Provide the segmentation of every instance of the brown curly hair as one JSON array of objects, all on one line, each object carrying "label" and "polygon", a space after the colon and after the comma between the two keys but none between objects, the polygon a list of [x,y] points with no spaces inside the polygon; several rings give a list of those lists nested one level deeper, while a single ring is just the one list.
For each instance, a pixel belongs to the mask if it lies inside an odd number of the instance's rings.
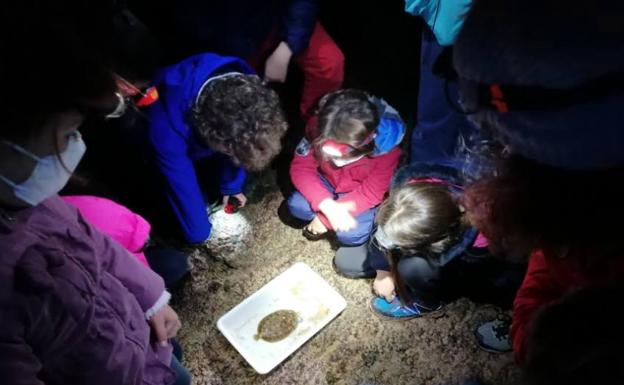
[{"label": "brown curly hair", "polygon": [[191,121],[195,131],[204,144],[215,150],[229,155],[235,163],[251,171],[258,171],[267,167],[275,156],[282,150],[281,139],[286,132],[288,127],[278,96],[274,91],[266,87],[257,75],[237,74],[214,80],[205,87],[191,113]]}]

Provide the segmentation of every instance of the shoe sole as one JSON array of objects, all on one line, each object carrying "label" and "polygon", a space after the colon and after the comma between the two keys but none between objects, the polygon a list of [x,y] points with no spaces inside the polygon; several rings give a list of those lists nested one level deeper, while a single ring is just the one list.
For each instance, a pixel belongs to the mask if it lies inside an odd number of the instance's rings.
[{"label": "shoe sole", "polygon": [[428,318],[437,319],[443,317],[445,314],[445,307],[440,308],[440,309],[427,312],[423,314],[407,317],[393,317],[384,315],[374,310],[372,307],[371,301],[368,301],[367,308],[371,312],[377,317],[383,320],[394,322],[402,322],[411,320],[419,318]]},{"label": "shoe sole", "polygon": [[302,235],[308,240],[314,242],[327,238],[328,234],[329,233],[316,234],[311,232],[305,228],[303,229],[302,230]]},{"label": "shoe sole", "polygon": [[505,350],[499,350],[492,348],[490,348],[482,344],[478,334],[476,330],[473,332],[476,342],[477,346],[482,350],[489,353],[494,354],[504,354],[509,353],[513,351],[513,349]]}]

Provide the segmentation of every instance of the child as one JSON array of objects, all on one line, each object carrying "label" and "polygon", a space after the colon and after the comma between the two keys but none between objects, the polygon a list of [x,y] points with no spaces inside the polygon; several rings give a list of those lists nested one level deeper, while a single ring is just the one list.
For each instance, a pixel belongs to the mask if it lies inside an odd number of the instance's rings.
[{"label": "child", "polygon": [[[163,190],[187,242],[191,244],[202,243],[208,239],[211,229],[201,184],[217,187],[225,203],[230,196],[234,196],[244,205],[247,199],[242,192],[247,170],[262,170],[281,150],[281,137],[286,133],[287,125],[276,93],[266,87],[262,81],[249,66],[239,59],[211,54],[200,54],[159,71],[155,81],[160,96],[159,100],[147,108],[150,123],[148,138],[151,155],[162,178]],[[214,177],[199,177],[206,172],[219,175],[217,181],[205,181]]]},{"label": "child", "polygon": [[377,215],[377,229],[371,244],[337,253],[334,266],[344,275],[352,278],[365,277],[376,277],[373,286],[374,290],[379,296],[370,302],[371,309],[381,315],[392,318],[409,319],[440,308],[450,297],[453,285],[457,283],[450,280],[450,276],[464,274],[470,266],[484,258],[487,243],[464,218],[463,210],[458,202],[463,190],[461,181],[456,170],[450,167],[421,163],[416,163],[399,171],[395,177],[390,195],[381,206]]},{"label": "child", "polygon": [[316,137],[311,144],[305,137],[298,146],[290,170],[291,178],[297,190],[288,200],[288,207],[294,216],[309,223],[303,234],[313,240],[322,238],[330,230],[334,231],[340,244],[344,246],[354,246],[363,244],[369,239],[377,207],[382,201],[389,188],[391,178],[401,155],[400,144],[405,132],[404,125],[398,113],[383,100],[369,96],[362,91],[347,89],[328,94],[320,101]]},{"label": "child", "polygon": [[[585,3],[569,2],[545,22],[543,18],[553,5],[536,2],[520,7],[494,2],[475,2],[456,41],[453,58],[459,81],[463,107],[471,113],[471,118],[500,142],[504,149],[495,174],[478,181],[467,190],[464,203],[471,220],[493,243],[505,249],[530,253],[528,272],[514,303],[511,342],[517,360],[521,365],[526,359],[527,329],[541,309],[580,287],[603,284],[624,279],[624,250],[619,223],[624,215],[621,199],[624,194],[624,184],[614,182],[624,178],[624,133],[622,129],[624,97],[621,75],[624,65],[624,41],[620,22],[624,8],[619,2],[617,8],[607,1]],[[478,328],[479,342],[496,341],[487,348],[506,347],[500,323]],[[531,43],[533,38],[518,26],[533,25],[532,36],[542,36],[539,46]],[[555,56],[541,47],[557,47]],[[582,40],[584,44],[567,44],[571,39]]]},{"label": "child", "polygon": [[62,199],[79,210],[81,215],[93,226],[116,241],[137,258],[142,264],[158,273],[164,279],[166,287],[171,288],[188,272],[187,257],[183,252],[171,249],[149,247],[151,226],[144,218],[125,207],[109,199],[92,196],[63,196]]}]

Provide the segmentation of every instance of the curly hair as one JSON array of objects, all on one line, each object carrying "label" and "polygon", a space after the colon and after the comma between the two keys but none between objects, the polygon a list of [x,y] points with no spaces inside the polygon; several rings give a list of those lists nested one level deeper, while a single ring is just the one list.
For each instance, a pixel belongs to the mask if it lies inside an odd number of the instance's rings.
[{"label": "curly hair", "polygon": [[361,144],[376,131],[380,121],[379,111],[373,102],[369,100],[368,94],[362,91],[353,89],[344,89],[325,95],[319,102],[319,106],[317,130],[318,135],[314,142],[316,154],[322,154],[320,147],[327,140],[332,140],[340,143],[344,143],[354,148],[351,156],[367,155],[373,152],[375,148],[374,140],[364,145]]},{"label": "curly hair", "polygon": [[271,161],[281,150],[281,139],[286,132],[288,127],[278,96],[274,91],[266,87],[258,76],[254,75],[237,74],[214,80],[205,87],[191,113],[191,122],[199,138],[209,147],[230,156],[234,162],[251,171],[258,171],[267,167]]}]

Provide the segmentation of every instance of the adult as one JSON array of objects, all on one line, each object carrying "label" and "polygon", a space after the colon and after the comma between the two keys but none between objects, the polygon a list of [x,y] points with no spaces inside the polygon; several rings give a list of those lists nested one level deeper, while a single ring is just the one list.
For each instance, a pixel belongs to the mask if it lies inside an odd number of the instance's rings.
[{"label": "adult", "polygon": [[[472,222],[493,242],[505,248],[531,253],[528,272],[515,300],[512,331],[513,348],[519,361],[523,362],[526,330],[539,309],[577,288],[622,279],[624,275],[624,246],[620,241],[619,227],[615,225],[624,215],[620,202],[624,188],[618,181],[624,176],[624,109],[623,74],[624,68],[624,5],[604,0],[589,4],[579,1],[510,1],[476,0],[454,47],[454,63],[458,73],[463,109],[483,128],[489,130],[504,147],[498,172],[468,188],[465,204]],[[504,333],[490,333],[486,327],[478,332],[482,342],[498,348]]]}]

